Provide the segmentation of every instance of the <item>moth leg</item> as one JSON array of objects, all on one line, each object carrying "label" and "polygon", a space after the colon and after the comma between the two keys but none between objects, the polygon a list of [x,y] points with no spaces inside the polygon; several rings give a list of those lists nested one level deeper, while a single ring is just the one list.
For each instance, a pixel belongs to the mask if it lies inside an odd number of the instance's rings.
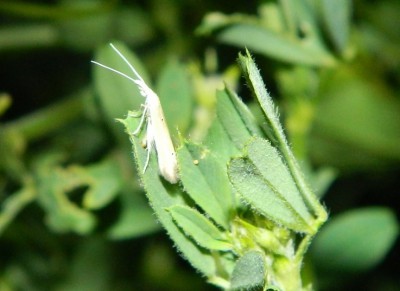
[{"label": "moth leg", "polygon": [[147,114],[147,108],[148,110],[147,106],[144,105],[144,111],[143,111],[141,119],[139,124],[136,130],[131,134],[136,135],[140,132],[140,131],[143,126],[145,118],[146,118]]},{"label": "moth leg", "polygon": [[146,144],[147,146],[147,154],[146,161],[144,166],[143,173],[144,174],[149,164],[151,152],[153,148],[154,138],[152,130],[151,122],[149,121],[147,128]]},{"label": "moth leg", "polygon": [[138,112],[134,111],[136,112],[130,112],[128,113],[128,117],[132,117],[137,118],[142,116],[142,112]]},{"label": "moth leg", "polygon": [[145,173],[149,163],[150,157],[151,152],[148,150],[147,152],[147,156],[145,164],[143,171],[143,175]]}]

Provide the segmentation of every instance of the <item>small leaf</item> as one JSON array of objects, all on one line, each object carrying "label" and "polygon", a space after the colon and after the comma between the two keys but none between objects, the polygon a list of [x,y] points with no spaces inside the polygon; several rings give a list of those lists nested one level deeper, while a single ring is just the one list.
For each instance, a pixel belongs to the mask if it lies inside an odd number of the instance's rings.
[{"label": "small leaf", "polygon": [[[248,130],[251,134],[251,135],[255,135],[262,136],[262,132],[258,126],[256,118],[246,105],[239,97],[236,93],[228,88],[225,88],[225,91],[238,114],[242,120]],[[222,114],[222,111],[217,111],[219,118],[226,118],[226,116]]]},{"label": "small leaf", "polygon": [[309,212],[287,168],[281,159],[276,149],[271,146],[268,141],[257,138],[250,142],[246,149],[246,155],[242,158],[236,158],[231,161],[228,167],[229,178],[231,182],[241,195],[245,201],[251,204],[255,209],[276,222],[296,231],[307,232],[311,232],[310,228],[313,222],[313,218]]},{"label": "small leaf", "polygon": [[122,185],[122,173],[118,165],[111,159],[85,168],[81,167],[75,167],[70,170],[75,169],[77,175],[80,175],[81,179],[89,185],[89,190],[84,194],[83,204],[86,208],[93,209],[100,209],[106,205],[115,198]]},{"label": "small leaf", "polygon": [[204,145],[213,153],[224,166],[232,156],[238,155],[246,142],[253,135],[262,135],[255,119],[255,118],[245,105],[234,92],[226,88],[224,91],[217,91],[217,104],[216,102],[217,117],[213,122],[204,141]]},{"label": "small leaf", "polygon": [[110,239],[118,240],[136,238],[161,230],[161,225],[156,222],[156,218],[153,211],[142,196],[138,196],[143,193],[141,192],[130,193],[132,192],[123,191],[120,196],[120,201],[121,209],[118,221],[110,228],[107,234]]},{"label": "small leaf", "polygon": [[251,50],[276,59],[290,63],[301,64],[315,66],[329,66],[333,65],[335,61],[333,57],[320,46],[306,46],[308,42],[295,41],[282,35],[268,30],[260,26],[245,24],[236,24],[223,29],[218,35],[218,40],[224,43],[231,44],[243,48],[245,47]]},{"label": "small leaf", "polygon": [[380,262],[388,252],[393,245],[399,234],[399,228],[395,214],[390,209],[381,207],[372,207],[368,208],[352,210],[333,218],[321,231],[316,238],[312,246],[312,255],[319,269],[337,272],[352,272],[363,271],[371,268]]},{"label": "small leaf", "polygon": [[[201,207],[216,223],[228,230],[233,210],[233,196],[225,168],[208,150],[199,146],[193,144],[187,143],[180,148],[177,154],[180,167],[180,175],[184,188],[199,207]],[[193,163],[194,159],[198,161],[198,164]]]},{"label": "small leaf", "polygon": [[172,134],[176,132],[177,127],[181,133],[184,134],[188,128],[192,119],[192,114],[193,104],[191,84],[185,67],[176,60],[170,60],[162,70],[157,83],[157,88],[156,92],[160,99],[164,113],[168,122],[169,129]]},{"label": "small leaf", "polygon": [[216,118],[213,122],[211,126],[208,130],[207,135],[203,143],[206,148],[216,156],[221,163],[226,165],[228,161],[232,156],[236,156],[240,154],[240,152],[230,138],[220,121]]},{"label": "small leaf", "polygon": [[225,91],[217,91],[217,116],[220,122],[232,141],[239,150],[243,148],[244,145],[252,135],[248,128],[247,128],[229,96]]},{"label": "small leaf", "polygon": [[284,146],[278,143],[287,144],[286,136],[284,135],[282,126],[280,122],[278,114],[272,98],[268,92],[264,84],[263,80],[257,67],[249,52],[247,50],[246,55],[239,54],[239,64],[247,81],[247,83],[252,93],[258,101],[264,113],[265,118],[269,128],[272,135],[267,137],[275,144],[276,143],[280,146]]},{"label": "small leaf", "polygon": [[343,67],[338,70],[323,76],[320,90],[323,97],[318,104],[313,130],[310,153],[318,164],[329,164],[345,171],[364,169],[371,169],[375,171],[378,168],[400,160],[400,103],[398,98],[388,90],[380,80],[381,76],[371,71],[366,79],[364,72],[360,72],[348,67]]},{"label": "small leaf", "polygon": [[259,252],[255,251],[249,251],[239,258],[232,273],[231,280],[231,288],[234,290],[251,290],[254,288],[260,288],[264,285],[264,281],[266,269],[263,255]]},{"label": "small leaf", "polygon": [[188,236],[193,238],[193,240],[201,246],[208,249],[213,250],[219,250],[224,251],[231,250],[232,246],[226,239],[225,235],[215,226],[206,218],[196,210],[185,206],[174,206],[168,209],[167,209],[176,223],[183,231]]},{"label": "small leaf", "polygon": [[318,2],[320,2],[322,18],[329,36],[338,52],[342,53],[346,47],[348,40],[350,28],[350,24],[351,10],[352,1],[346,0],[337,0],[333,1],[329,0],[322,0]]},{"label": "small leaf", "polygon": [[30,181],[25,184],[22,188],[8,197],[1,203],[0,212],[0,236],[10,223],[13,221],[20,211],[35,199],[37,194],[34,185]]},{"label": "small leaf", "polygon": [[36,178],[38,186],[38,202],[46,212],[46,221],[53,230],[59,232],[66,232],[73,231],[79,234],[87,234],[92,231],[96,223],[95,216],[87,210],[80,207],[68,198],[68,193],[87,184],[70,168],[63,168],[57,165],[59,161],[58,155],[51,155],[47,153],[43,156],[36,157],[36,162],[35,171],[37,174]]},{"label": "small leaf", "polygon": [[317,170],[314,170],[314,172],[310,172],[308,176],[310,179],[311,184],[312,182],[313,189],[315,189],[315,194],[319,197],[323,197],[323,196],[327,191],[337,177],[338,173],[337,169],[336,169],[332,167],[322,167]]}]

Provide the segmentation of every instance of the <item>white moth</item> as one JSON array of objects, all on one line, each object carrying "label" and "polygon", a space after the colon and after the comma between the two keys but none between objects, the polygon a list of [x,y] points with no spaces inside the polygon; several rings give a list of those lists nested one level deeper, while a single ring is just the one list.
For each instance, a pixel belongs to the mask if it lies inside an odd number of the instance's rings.
[{"label": "white moth", "polygon": [[91,62],[93,63],[114,72],[134,82],[138,87],[141,94],[145,99],[142,116],[138,128],[133,132],[134,136],[138,134],[143,126],[145,119],[147,122],[146,142],[147,150],[147,156],[143,172],[145,172],[149,163],[151,151],[155,148],[157,155],[160,174],[168,181],[173,184],[177,183],[179,179],[176,155],[168,128],[166,124],[164,115],[159,98],[155,92],[149,88],[142,78],[130,63],[116,47],[110,44],[112,48],[123,60],[133,72],[137,79],[131,77],[115,69],[94,61]]}]

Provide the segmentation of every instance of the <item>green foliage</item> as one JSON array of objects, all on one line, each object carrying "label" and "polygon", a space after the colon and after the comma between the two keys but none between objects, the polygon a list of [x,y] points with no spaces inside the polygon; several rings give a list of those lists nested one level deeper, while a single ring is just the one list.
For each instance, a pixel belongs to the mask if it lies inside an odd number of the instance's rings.
[{"label": "green foliage", "polygon": [[350,28],[350,24],[351,10],[352,2],[344,0],[336,1],[322,0],[324,1],[319,1],[321,12],[322,20],[326,28],[328,35],[330,38],[336,49],[339,53],[343,53],[345,51],[349,37]]},{"label": "green foliage", "polygon": [[189,143],[180,147],[178,151],[178,159],[180,166],[180,176],[185,190],[193,201],[205,211],[219,225],[226,229],[229,228],[229,223],[232,217],[233,205],[233,197],[226,172],[225,167],[206,149]]},{"label": "green foliage", "polygon": [[[0,108],[0,290],[124,290],[128,289],[209,290],[207,282],[223,289],[246,290],[324,290],[353,289],[400,290],[395,266],[399,225],[396,219],[400,131],[399,77],[400,51],[399,17],[400,5],[398,1],[293,0],[250,2],[244,7],[242,1],[204,1],[201,6],[195,1],[156,0],[136,4],[120,1],[82,0],[38,3],[34,1],[1,1],[0,54],[1,81]],[[129,68],[108,45],[109,41],[116,45],[160,98],[178,158],[180,181],[172,186],[160,176],[156,152],[152,152],[147,170],[143,171],[147,152],[145,146],[146,126],[137,137],[130,134],[137,128],[144,100],[134,83],[90,63],[92,59],[131,75]],[[241,88],[240,68],[249,89]],[[239,50],[239,66],[232,65]],[[325,208],[331,213],[328,222],[321,228],[327,217]],[[249,52],[256,54],[257,68]],[[177,253],[191,265],[181,263]],[[327,197],[323,208],[318,200]]]},{"label": "green foliage", "polygon": [[191,121],[191,117],[193,110],[193,99],[191,98],[192,90],[190,81],[186,72],[186,69],[184,65],[176,60],[172,59],[162,68],[156,87],[157,88],[156,92],[159,94],[161,103],[163,108],[166,113],[166,117],[169,123],[169,128],[170,132],[174,133],[177,127],[180,132],[184,133],[188,131]]},{"label": "green foliage", "polygon": [[168,210],[172,217],[178,226],[184,231],[187,236],[192,237],[194,241],[204,248],[211,250],[222,251],[226,251],[232,249],[232,245],[228,243],[227,238],[219,231],[217,227],[212,224],[207,218],[197,211],[191,208],[184,206],[174,206]]},{"label": "green foliage", "polygon": [[370,207],[349,211],[337,216],[328,223],[318,236],[312,249],[312,254],[318,267],[324,270],[328,270],[335,273],[359,272],[370,268],[380,262],[391,247],[399,234],[399,227],[393,213],[387,209],[382,207]]},{"label": "green foliage", "polygon": [[[236,95],[229,91],[219,92],[217,100],[217,119],[222,135],[215,136],[214,127],[210,128],[212,138],[205,138],[206,144],[221,143],[218,139],[224,139],[224,147],[229,145],[239,151],[245,157],[231,160],[227,169],[227,159],[232,159],[229,155],[216,149],[215,153],[206,147],[183,141],[177,152],[181,185],[170,185],[158,175],[157,153],[152,151],[149,166],[145,169],[147,154],[141,143],[144,133],[138,136],[133,135],[140,122],[138,116],[132,113],[122,121],[131,140],[138,165],[138,171],[150,203],[167,232],[178,248],[194,267],[208,277],[211,282],[225,288],[229,286],[230,275],[235,286],[252,286],[241,272],[240,262],[246,262],[246,257],[241,255],[256,250],[261,251],[266,260],[271,262],[267,269],[268,279],[262,280],[265,284],[288,290],[295,290],[302,287],[299,267],[308,243],[320,226],[326,219],[325,211],[308,189],[288,146],[270,96],[265,94],[265,88],[258,71],[250,56],[240,56],[240,63],[248,80],[264,111],[274,139],[282,148],[282,154],[290,157],[283,161],[277,150],[265,139],[251,137],[261,133],[253,117]],[[297,232],[307,233],[299,245],[293,243]],[[238,212],[246,210],[250,216],[258,217],[258,221],[243,217]],[[248,236],[256,238],[253,242],[243,238],[239,233],[244,231],[248,232]],[[245,203],[236,200],[232,186],[236,189]],[[150,122],[158,116],[148,115],[146,120]],[[258,271],[256,285],[260,285],[260,271]],[[291,235],[283,230],[287,228],[294,231]],[[200,207],[204,214],[191,207]],[[291,272],[292,278],[281,275]],[[235,263],[237,271],[232,272],[232,267]],[[244,220],[236,226],[235,220]],[[236,258],[243,258],[243,261],[235,262]],[[154,132],[156,140],[159,133]],[[244,225],[246,230],[239,231]],[[274,255],[279,254],[283,259]],[[115,89],[119,88],[116,82]],[[282,231],[286,234],[281,236]]]},{"label": "green foliage", "polygon": [[[346,171],[350,169],[372,169],[386,166],[394,160],[398,160],[398,147],[393,146],[399,142],[398,102],[395,97],[382,82],[382,76],[379,70],[374,70],[370,60],[363,55],[359,56],[357,65],[348,66],[344,61],[354,58],[355,47],[361,47],[372,40],[374,32],[365,27],[357,31],[358,39],[351,39],[351,15],[353,8],[352,1],[324,1],[289,1],[285,4],[281,3],[267,3],[259,5],[259,16],[240,14],[225,15],[220,13],[211,13],[206,16],[198,30],[201,35],[213,34],[221,42],[248,49],[275,60],[298,66],[292,68],[293,72],[285,68],[277,69],[279,87],[288,98],[288,107],[292,114],[288,119],[288,130],[298,130],[301,123],[301,132],[290,132],[295,153],[304,155],[303,151],[309,147],[309,154],[317,164],[329,164]],[[318,74],[310,68],[315,66],[327,68]],[[354,114],[353,108],[359,108],[360,114]],[[393,46],[389,44],[380,48],[385,49]],[[395,56],[390,62],[397,62]],[[355,124],[351,127],[346,125]]]},{"label": "green foliage", "polygon": [[[311,49],[303,47],[303,44],[299,43],[298,44],[294,43],[290,40],[274,34],[268,31],[258,27],[244,24],[240,25],[235,25],[223,31],[218,37],[221,42],[247,48],[256,52],[272,56],[280,60],[309,65],[331,65],[333,62],[333,58],[320,48],[316,47]],[[242,38],[243,34],[247,36],[246,38]]]},{"label": "green foliage", "polygon": [[[339,71],[330,73],[322,78],[321,90],[323,90],[324,98],[320,103],[315,114],[316,124],[314,129],[315,133],[311,142],[314,149],[313,155],[319,160],[331,161],[332,163],[348,170],[355,167],[381,167],[392,160],[398,160],[400,156],[398,144],[400,140],[400,102],[376,82],[380,82],[375,76],[363,77],[364,73],[345,67]],[[342,144],[347,144],[346,152],[342,150]],[[343,98],[343,96],[351,96],[351,98]],[[332,161],[333,154],[336,161]],[[320,148],[324,149],[322,155]],[[327,136],[333,141],[328,141]],[[356,114],[353,108],[357,108]]]},{"label": "green foliage", "polygon": [[[245,47],[253,51],[285,62],[315,66],[331,66],[335,64],[335,59],[327,50],[323,43],[317,22],[317,15],[312,7],[305,1],[289,1],[290,5],[282,5],[282,11],[279,11],[278,4],[270,3],[262,4],[261,8],[262,14],[260,18],[244,15],[237,15],[227,16],[220,13],[210,13],[204,20],[198,31],[204,35],[217,30],[217,38],[220,42],[241,47]],[[297,27],[302,30],[303,35],[297,35]],[[348,5],[342,1],[337,7]],[[344,22],[343,32],[349,23]],[[338,16],[338,14],[331,14],[333,18]],[[340,21],[335,19],[331,19],[331,21]]]},{"label": "green foliage", "polygon": [[149,165],[145,172],[143,171],[147,155],[146,151],[142,146],[141,140],[132,134],[136,129],[139,124],[139,119],[128,116],[126,119],[120,121],[125,125],[126,130],[130,137],[134,148],[134,152],[138,165],[138,172],[141,176],[141,179],[151,206],[152,206],[158,218],[170,236],[175,242],[180,251],[185,255],[194,266],[205,274],[212,275],[215,271],[215,267],[211,255],[203,252],[199,249],[180,231],[178,227],[173,221],[172,216],[166,211],[174,206],[182,205],[184,198],[184,192],[176,186],[168,185],[158,174],[158,167],[155,154],[153,151]]},{"label": "green foliage", "polygon": [[231,286],[233,290],[245,290],[258,288],[262,288],[264,281],[265,268],[265,264],[263,256],[259,253],[255,251],[250,251],[242,256],[237,262],[232,274],[231,282]]},{"label": "green foliage", "polygon": [[260,139],[255,139],[248,144],[245,149],[245,156],[240,158],[233,159],[230,163],[228,169],[231,182],[246,202],[250,204],[254,209],[274,221],[296,231],[308,233],[313,233],[312,224],[313,219],[306,206],[287,168],[281,159],[276,149],[271,146],[268,141]]}]

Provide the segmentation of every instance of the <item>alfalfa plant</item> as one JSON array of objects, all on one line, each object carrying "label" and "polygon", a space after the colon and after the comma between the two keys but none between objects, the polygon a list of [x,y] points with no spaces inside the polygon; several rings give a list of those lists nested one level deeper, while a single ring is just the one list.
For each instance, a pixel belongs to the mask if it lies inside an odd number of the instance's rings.
[{"label": "alfalfa plant", "polygon": [[[160,157],[163,149],[156,147],[156,151],[148,151],[153,141],[166,134],[155,131],[152,123],[156,117],[149,113],[149,100],[145,99],[141,119],[136,112],[129,112],[123,123],[131,141],[140,178],[150,203],[160,221],[180,253],[213,284],[225,289],[244,290],[250,289],[299,290],[312,290],[312,282],[303,282],[301,274],[304,256],[312,239],[327,218],[327,213],[310,188],[301,169],[292,152],[278,117],[278,113],[250,54],[246,51],[246,55],[239,55],[239,64],[250,88],[264,114],[263,127],[258,123],[252,114],[236,94],[227,88],[217,92],[216,107],[216,116],[202,142],[193,142],[182,137],[176,151],[180,183],[171,184],[159,170]],[[147,119],[147,130],[137,131],[143,124]],[[130,80],[142,87],[138,82],[137,76]],[[148,98],[148,94],[141,89],[143,97]],[[149,143],[149,133],[152,137]]]}]

